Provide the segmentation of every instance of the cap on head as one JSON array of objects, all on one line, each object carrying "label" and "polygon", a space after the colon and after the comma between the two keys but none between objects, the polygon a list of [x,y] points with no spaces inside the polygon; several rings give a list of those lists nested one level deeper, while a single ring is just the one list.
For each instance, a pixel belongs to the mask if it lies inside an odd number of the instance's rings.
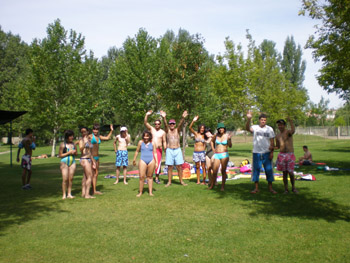
[{"label": "cap on head", "polygon": [[127,131],[127,128],[124,126],[120,128],[121,133],[123,131]]},{"label": "cap on head", "polygon": [[168,123],[171,124],[176,124],[176,123],[175,119],[170,119]]},{"label": "cap on head", "polygon": [[218,123],[217,128],[218,129],[222,128],[226,129],[225,125],[222,123]]},{"label": "cap on head", "polygon": [[281,119],[277,120],[276,123],[279,124],[279,123],[285,125],[286,125],[286,124],[285,120]]}]

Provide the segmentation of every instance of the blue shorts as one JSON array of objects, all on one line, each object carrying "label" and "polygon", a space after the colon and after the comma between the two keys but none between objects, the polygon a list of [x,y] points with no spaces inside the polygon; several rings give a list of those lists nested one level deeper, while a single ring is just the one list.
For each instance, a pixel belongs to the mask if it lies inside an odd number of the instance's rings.
[{"label": "blue shorts", "polygon": [[116,161],[115,165],[118,167],[123,166],[128,166],[128,151],[126,150],[118,150],[116,154]]},{"label": "blue shorts", "polygon": [[268,182],[273,182],[274,180],[272,164],[272,160],[269,159],[270,153],[271,152],[266,152],[268,153],[253,153],[253,166],[252,181],[255,182],[259,182],[260,171],[263,165],[265,170],[266,178]]},{"label": "blue shorts", "polygon": [[215,153],[214,155],[214,159],[216,159],[220,160],[225,158],[229,158],[229,153],[227,152],[224,152],[220,153]]},{"label": "blue shorts", "polygon": [[165,164],[168,165],[172,166],[175,165],[182,165],[184,162],[182,153],[181,148],[171,149],[173,148],[167,148],[166,151],[166,160]]}]

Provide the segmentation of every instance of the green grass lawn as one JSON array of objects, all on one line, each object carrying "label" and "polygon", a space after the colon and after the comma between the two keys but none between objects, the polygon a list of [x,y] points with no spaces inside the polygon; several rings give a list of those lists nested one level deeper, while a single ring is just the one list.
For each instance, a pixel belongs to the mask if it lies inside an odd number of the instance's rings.
[{"label": "green grass lawn", "polygon": [[[140,198],[135,197],[138,191],[138,179],[131,178],[128,185],[113,185],[114,179],[103,179],[105,175],[115,173],[114,167],[115,155],[113,151],[112,141],[101,143],[101,165],[98,188],[104,194],[94,199],[86,200],[80,197],[81,189],[82,170],[79,164],[73,183],[73,194],[77,197],[72,200],[61,200],[61,179],[58,157],[41,160],[33,160],[32,190],[25,191],[21,189],[21,169],[16,162],[12,168],[9,165],[9,154],[0,155],[1,202],[0,209],[0,262],[349,262],[350,226],[350,171],[323,171],[314,166],[304,167],[296,170],[314,174],[318,180],[313,182],[303,181],[295,182],[300,194],[283,195],[283,181],[275,181],[274,188],[280,193],[276,195],[268,194],[265,180],[261,181],[261,192],[256,195],[249,194],[254,184],[248,179],[240,179],[227,182],[226,192],[222,193],[217,189],[208,192],[205,186],[197,186],[194,179],[187,187],[179,186],[177,179],[169,189],[164,187],[168,177],[162,176],[162,184],[153,186],[155,197],[149,197],[146,185],[144,195]],[[325,162],[331,167],[350,168],[350,141],[316,139],[306,141],[316,162]],[[230,152],[230,159],[237,165],[246,158],[251,159],[251,143],[234,144]],[[302,155],[302,147],[306,138],[295,136],[295,150],[297,158]],[[34,154],[50,153],[50,147],[38,147]],[[186,148],[186,161],[192,161],[193,148]],[[133,158],[135,147],[129,150],[129,161]],[[131,165],[128,170],[136,170]]]}]

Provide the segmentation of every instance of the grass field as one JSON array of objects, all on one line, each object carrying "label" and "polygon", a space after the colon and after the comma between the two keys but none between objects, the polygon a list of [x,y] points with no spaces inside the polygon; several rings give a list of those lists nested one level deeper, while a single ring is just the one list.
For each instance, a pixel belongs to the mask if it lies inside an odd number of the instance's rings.
[{"label": "grass field", "polygon": [[[149,197],[146,185],[144,195],[137,199],[138,179],[131,178],[128,185],[113,185],[114,179],[103,179],[106,174],[114,174],[114,155],[112,141],[101,143],[101,165],[98,187],[104,194],[95,199],[85,200],[80,197],[82,172],[79,165],[73,182],[73,194],[77,197],[72,200],[61,200],[61,179],[58,157],[41,160],[33,160],[32,190],[25,191],[21,189],[21,169],[17,163],[11,168],[9,164],[9,153],[0,155],[1,202],[0,209],[0,262],[350,262],[349,246],[350,242],[350,171],[323,171],[314,166],[304,167],[296,170],[314,174],[318,181],[296,181],[300,194],[283,195],[283,181],[275,181],[274,188],[280,193],[276,195],[268,194],[265,180],[261,181],[261,192],[256,195],[249,194],[254,184],[248,179],[228,181],[225,193],[218,190],[208,191],[205,186],[198,186],[194,181],[190,181],[187,187],[180,186],[176,179],[171,187],[165,188],[166,176],[161,177],[163,184],[154,186],[155,197]],[[326,162],[329,167],[350,168],[350,141],[315,139],[308,138],[308,145],[316,162]],[[238,164],[245,158],[251,159],[251,142],[235,144],[230,151],[230,160]],[[297,157],[302,155],[301,147],[305,142],[305,137],[295,137],[295,151]],[[50,153],[50,147],[38,147],[34,154]],[[193,148],[186,148],[186,160],[191,162]],[[133,146],[128,153],[130,161],[135,150]],[[0,146],[0,152],[8,151],[8,146]],[[129,170],[137,169],[130,165]]]}]

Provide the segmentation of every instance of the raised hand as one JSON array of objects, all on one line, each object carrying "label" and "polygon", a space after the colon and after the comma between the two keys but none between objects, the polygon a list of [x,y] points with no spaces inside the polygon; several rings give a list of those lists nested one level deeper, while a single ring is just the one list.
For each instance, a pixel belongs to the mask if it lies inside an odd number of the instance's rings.
[{"label": "raised hand", "polygon": [[148,115],[148,116],[152,114],[153,112],[154,111],[151,110],[147,111],[146,115]]},{"label": "raised hand", "polygon": [[233,133],[234,132],[230,131],[226,134],[228,134],[228,139],[231,139],[232,135],[233,137]]},{"label": "raised hand", "polygon": [[199,118],[199,116],[198,115],[194,117],[193,120],[195,123]]},{"label": "raised hand", "polygon": [[183,118],[185,118],[189,115],[188,114],[187,110],[185,110],[182,115]]},{"label": "raised hand", "polygon": [[113,125],[114,124],[110,124],[110,130],[113,131],[114,130]]},{"label": "raised hand", "polygon": [[251,119],[252,117],[252,112],[250,111],[248,111],[247,116],[248,119]]},{"label": "raised hand", "polygon": [[165,118],[166,116],[166,112],[165,112],[161,110],[160,113],[161,117]]}]

